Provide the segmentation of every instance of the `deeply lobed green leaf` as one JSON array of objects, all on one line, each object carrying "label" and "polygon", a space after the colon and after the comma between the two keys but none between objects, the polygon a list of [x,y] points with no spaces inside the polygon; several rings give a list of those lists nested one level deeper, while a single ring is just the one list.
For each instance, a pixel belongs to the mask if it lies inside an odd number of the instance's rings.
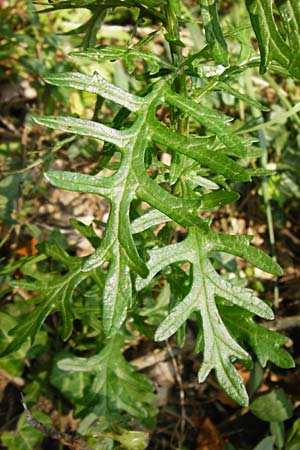
[{"label": "deeply lobed green leaf", "polygon": [[[204,381],[210,371],[214,370],[217,378],[222,387],[236,402],[244,405],[248,403],[248,398],[242,381],[232,362],[236,360],[249,361],[250,357],[234,338],[235,333],[229,332],[230,328],[220,314],[217,304],[217,299],[221,298],[233,305],[251,313],[267,319],[273,319],[273,312],[267,304],[255,296],[251,290],[234,286],[226,281],[215,271],[209,257],[211,251],[225,251],[232,254],[236,254],[251,262],[258,262],[261,269],[274,273],[281,273],[280,267],[272,259],[256,248],[249,246],[249,241],[246,237],[219,235],[211,231],[204,235],[196,229],[190,229],[188,236],[182,242],[149,251],[150,257],[148,262],[149,274],[145,280],[138,278],[136,284],[137,289],[141,290],[150,282],[153,277],[167,266],[177,262],[189,261],[192,265],[193,281],[189,292],[186,297],[177,304],[157,329],[155,337],[159,341],[164,340],[173,335],[187,320],[194,312],[201,313],[202,333],[204,343],[202,364],[199,373],[199,381]],[[247,336],[257,352],[260,360],[265,363],[269,359],[278,365],[291,364],[291,359],[285,351],[279,348],[285,342],[285,338],[273,336],[267,346],[267,350],[262,349],[260,354],[255,344],[255,333],[250,339],[249,334]],[[265,335],[260,329],[256,334],[260,336]],[[246,323],[242,328],[244,333],[247,328]]]},{"label": "deeply lobed green leaf", "polygon": [[131,203],[135,196],[146,202],[171,219],[185,227],[197,225],[203,232],[208,232],[208,225],[197,215],[197,208],[206,209],[230,202],[237,198],[236,194],[223,192],[205,195],[202,202],[186,201],[172,195],[147,175],[144,159],[147,146],[152,141],[190,157],[228,178],[235,180],[249,180],[248,172],[233,160],[222,153],[216,152],[202,139],[184,137],[161,124],[155,116],[155,109],[163,101],[167,101],[193,117],[210,131],[214,132],[229,149],[230,153],[240,156],[245,155],[245,149],[242,140],[234,135],[224,123],[229,119],[215,111],[199,105],[171,91],[165,82],[157,83],[146,97],[141,98],[125,92],[95,75],[91,78],[80,73],[50,75],[47,81],[60,86],[68,86],[96,93],[123,106],[136,113],[137,117],[133,126],[124,130],[117,130],[95,122],[69,117],[35,117],[36,122],[53,128],[99,139],[117,146],[122,154],[121,164],[114,177],[92,176],[68,172],[48,171],[45,175],[54,186],[79,192],[92,193],[105,197],[110,201],[111,209],[104,238],[95,252],[84,264],[83,270],[88,271],[101,265],[106,261],[110,263],[103,296],[103,324],[105,333],[110,337],[117,331],[125,319],[127,310],[132,303],[129,269],[146,278],[148,271],[135,246],[130,228],[129,213]]}]

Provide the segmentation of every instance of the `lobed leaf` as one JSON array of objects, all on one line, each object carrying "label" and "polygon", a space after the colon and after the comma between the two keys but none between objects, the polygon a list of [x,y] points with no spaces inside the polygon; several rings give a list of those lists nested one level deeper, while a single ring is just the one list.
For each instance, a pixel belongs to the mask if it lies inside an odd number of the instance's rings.
[{"label": "lobed leaf", "polygon": [[[156,83],[150,93],[142,98],[131,96],[110,84],[102,83],[99,77],[93,80],[79,74],[71,75],[63,74],[50,79],[52,83],[72,86],[86,90],[90,90],[122,104],[122,95],[132,110],[136,107],[136,120],[133,126],[121,131],[94,122],[73,118],[37,118],[37,122],[54,128],[100,139],[118,146],[122,153],[122,160],[116,173],[110,178],[65,172],[48,171],[45,176],[56,186],[64,189],[97,194],[110,200],[111,208],[104,237],[95,251],[85,262],[82,268],[84,272],[90,271],[108,261],[108,269],[103,294],[103,330],[108,337],[114,336],[125,320],[127,310],[132,304],[132,291],[130,270],[138,274],[137,287],[146,285],[159,269],[170,263],[186,259],[192,263],[195,272],[193,285],[187,297],[174,308],[170,315],[157,331],[157,339],[164,339],[175,332],[194,310],[207,311],[207,315],[218,317],[214,296],[220,296],[236,305],[247,308],[252,312],[266,318],[273,317],[270,308],[249,291],[234,287],[224,281],[214,272],[207,253],[214,250],[213,244],[226,247],[226,243],[209,232],[209,226],[197,213],[198,209],[207,209],[236,200],[238,194],[221,190],[205,195],[194,201],[175,197],[146,174],[145,153],[151,140],[172,150],[187,156],[229,179],[240,181],[250,179],[247,171],[233,160],[221,152],[212,149],[211,138],[187,138],[167,128],[158,121],[155,111],[163,99],[188,114],[216,135],[225,145],[229,153],[238,156],[245,156],[245,141],[232,133],[225,123],[229,119],[220,113],[202,106],[171,91],[165,82]],[[151,253],[148,267],[137,251],[132,235],[135,231],[130,224],[130,204],[136,196],[158,211],[148,222],[141,218],[137,228],[150,226],[162,220],[172,220],[186,227],[197,227],[184,242]],[[230,337],[220,318],[220,326],[215,329],[215,324],[211,323],[207,326],[205,334],[211,341],[212,349],[208,350],[208,340],[204,352],[203,373],[215,369],[224,386],[231,391],[230,387],[237,380],[235,372],[230,368],[230,361],[235,358],[247,358],[246,352]],[[223,353],[227,372],[222,371],[216,356],[225,338],[229,347]],[[245,250],[245,242],[240,242],[237,251],[251,260],[258,255]],[[241,402],[246,402],[241,386],[234,395],[238,396]],[[213,343],[213,336],[219,337],[217,348]],[[262,256],[260,266],[266,265]]]},{"label": "lobed leaf", "polygon": [[121,347],[123,342],[119,335],[116,335],[110,339],[101,351],[96,355],[88,358],[74,357],[59,360],[57,364],[59,369],[72,373],[84,373],[88,372],[92,374],[92,379],[86,387],[91,394],[84,399],[84,407],[90,414],[93,413],[98,417],[101,415],[110,420],[113,413],[117,410],[124,411],[140,420],[142,420],[156,413],[156,408],[152,405],[154,398],[150,381],[144,375],[137,373],[136,369],[127,362],[121,352]]},{"label": "lobed leaf", "polygon": [[[158,249],[154,249],[149,252],[150,258],[148,262],[149,274],[147,278],[143,280],[138,277],[136,281],[136,289],[140,290],[149,284],[153,277],[167,266],[175,263],[187,261],[192,264],[192,284],[189,292],[171,311],[157,329],[155,338],[160,341],[168,338],[180,329],[193,312],[201,313],[202,335],[204,343],[202,364],[199,373],[199,381],[203,381],[211,370],[215,371],[218,381],[228,394],[236,401],[241,404],[247,404],[248,398],[240,376],[232,364],[236,360],[250,360],[249,355],[234,338],[235,334],[223,319],[222,310],[217,308],[217,301],[221,298],[230,304],[237,306],[251,316],[256,314],[267,319],[273,319],[273,312],[267,304],[255,296],[251,290],[232,285],[221,277],[215,270],[209,257],[211,251],[221,247],[223,236],[212,232],[203,234],[195,228],[191,228],[188,235],[182,242]],[[259,259],[260,266],[269,271],[278,270],[279,266],[271,259],[255,248],[249,252],[249,239],[239,236],[236,243],[231,242],[231,251],[226,245],[226,238],[224,241],[224,245],[229,253],[242,255],[247,259],[253,260],[254,256]],[[284,338],[274,337],[277,345],[272,348],[273,353],[267,354],[265,348],[260,355],[260,360],[263,361],[262,354],[270,356],[274,362],[282,364],[289,364],[290,360],[287,355],[284,363],[281,356],[284,351],[279,347],[285,342]],[[251,342],[255,341],[255,333]]]}]

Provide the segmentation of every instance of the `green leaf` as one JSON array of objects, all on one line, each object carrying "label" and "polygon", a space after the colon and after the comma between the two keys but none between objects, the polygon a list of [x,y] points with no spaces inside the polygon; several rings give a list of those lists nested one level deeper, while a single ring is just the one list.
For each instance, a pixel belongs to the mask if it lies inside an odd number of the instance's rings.
[{"label": "green leaf", "polygon": [[[97,74],[90,76],[80,73],[74,72],[72,73],[65,73],[51,74],[44,78],[46,82],[57,86],[72,87],[79,90],[82,90],[100,95],[106,99],[113,101],[123,106],[133,112],[138,110],[142,103],[142,99],[125,91],[110,83]],[[87,52],[78,52],[79,56],[83,56],[95,53],[99,55],[100,50],[90,50]]]},{"label": "green leaf", "polygon": [[161,67],[167,68],[171,71],[175,70],[173,66],[156,55],[152,53],[140,50],[140,48],[133,47],[129,48],[123,46],[113,45],[115,46],[106,45],[102,45],[94,49],[88,49],[84,51],[71,52],[71,56],[76,56],[89,58],[95,60],[99,62],[110,61],[124,61],[130,73],[133,71],[136,65],[134,60],[139,60],[143,59],[148,65],[150,70],[150,74],[157,73]]},{"label": "green leaf", "polygon": [[[191,289],[175,306],[156,331],[156,340],[164,340],[176,332],[194,312],[201,313],[204,344],[202,365],[198,375],[201,382],[213,369],[221,385],[238,403],[247,404],[247,395],[241,379],[232,363],[236,360],[250,360],[249,355],[231,335],[221,317],[216,302],[221,298],[230,303],[270,320],[274,315],[268,305],[254,295],[250,290],[231,285],[217,274],[209,258],[212,252],[222,251],[243,257],[264,270],[279,274],[282,270],[272,259],[250,245],[247,237],[219,235],[209,231],[208,223],[198,216],[198,209],[208,209],[231,202],[239,197],[236,193],[220,190],[202,195],[197,191],[191,200],[177,197],[160,185],[160,176],[156,179],[148,176],[145,161],[151,147],[154,154],[153,143],[160,147],[184,155],[226,179],[245,182],[250,179],[249,173],[230,156],[245,157],[249,139],[243,139],[233,133],[227,124],[228,117],[214,110],[199,104],[171,90],[168,80],[156,83],[145,97],[137,97],[101,80],[98,74],[94,79],[81,74],[63,74],[47,78],[54,84],[73,87],[95,93],[135,112],[135,122],[130,127],[118,129],[90,121],[69,117],[52,117],[36,118],[37,122],[62,131],[67,131],[99,139],[117,146],[122,157],[116,173],[112,177],[96,176],[60,171],[48,171],[45,175],[54,186],[64,189],[99,195],[108,199],[111,207],[103,238],[94,252],[83,264],[80,273],[93,270],[107,262],[108,266],[103,291],[102,326],[107,337],[114,337],[124,322],[128,309],[133,306],[131,272],[138,275],[136,285],[139,290],[145,287],[157,273],[166,266],[175,262],[187,261],[192,264]],[[190,228],[187,238],[182,242],[150,251],[150,258],[147,265],[139,253],[132,234],[172,219],[182,226]],[[213,135],[201,137],[186,137],[160,123],[156,114],[157,107],[166,102],[196,120]],[[130,224],[130,208],[135,197],[147,203],[154,209]],[[91,370],[96,370],[93,365],[97,358],[92,356],[84,365]],[[71,364],[76,368],[76,363],[83,365],[82,359],[74,359]]]},{"label": "green leaf", "polygon": [[286,34],[286,36],[289,42],[290,52],[289,56],[290,60],[289,70],[292,76],[293,76],[299,80],[300,78],[300,5],[298,0],[275,0],[275,3],[279,10],[280,14]]},{"label": "green leaf", "polygon": [[284,448],[285,440],[285,432],[284,423],[282,422],[271,422],[270,425],[270,431],[271,433],[274,438],[275,444],[278,449],[282,449]]},{"label": "green leaf", "polygon": [[[212,151],[210,147],[203,149],[203,140],[187,138],[176,133],[160,124],[155,115],[155,108],[164,98],[191,115],[210,130],[216,132],[221,141],[235,144],[229,148],[231,153],[244,154],[243,141],[231,133],[224,123],[228,118],[213,110],[209,110],[168,90],[165,97],[166,83],[157,83],[150,94],[143,98],[132,95],[103,80],[98,76],[90,77],[78,74],[60,74],[48,77],[47,80],[54,84],[74,87],[96,93],[107,99],[112,100],[128,108],[137,114],[136,122],[132,127],[125,130],[117,130],[95,122],[69,117],[35,117],[36,122],[53,128],[99,139],[117,146],[122,154],[121,164],[117,172],[112,177],[94,176],[62,171],[49,171],[45,173],[46,178],[56,187],[81,192],[97,194],[108,199],[112,205],[104,237],[99,246],[83,266],[83,271],[89,271],[101,265],[106,261],[110,264],[104,289],[103,300],[103,327],[107,336],[111,336],[119,329],[126,317],[126,312],[132,303],[129,268],[143,277],[147,276],[148,271],[145,263],[138,253],[133,240],[129,219],[130,205],[135,196],[148,203],[170,219],[184,226],[197,226],[204,231],[208,232],[208,224],[197,215],[198,204],[174,196],[149,177],[146,172],[144,157],[147,146],[150,141],[159,142],[173,150],[178,151],[206,165],[216,172],[235,180],[245,180],[250,179],[245,169],[223,154]],[[232,194],[223,192],[210,197],[205,197],[203,203],[205,209],[229,202],[236,198],[236,194]]]},{"label": "green leaf", "polygon": [[69,372],[67,377],[65,371],[59,368],[60,361],[75,357],[71,353],[61,352],[55,358],[50,375],[50,383],[61,392],[67,400],[74,404],[80,404],[85,396],[86,392],[86,387],[90,385],[92,380],[92,375],[87,372],[82,372],[78,373],[73,372]]},{"label": "green leaf", "polygon": [[[5,370],[10,376],[14,377],[21,376],[23,372],[25,363],[24,361],[28,348],[28,343],[24,342],[21,348],[12,355],[8,355],[7,357],[1,357],[0,362],[0,369]],[[17,319],[16,319],[7,313],[1,310],[0,315],[0,352],[2,353],[11,341],[11,337],[9,335],[10,330],[14,328],[17,323]]]},{"label": "green leaf", "polygon": [[229,65],[227,44],[226,44],[219,21],[217,11],[217,0],[200,0],[201,13],[205,30],[206,39],[212,52],[212,54],[216,62],[224,66],[228,66]]},{"label": "green leaf", "polygon": [[260,441],[258,445],[256,446],[254,450],[274,450],[274,445],[272,436],[268,436]]},{"label": "green leaf", "polygon": [[126,132],[119,131],[93,121],[85,120],[80,119],[71,117],[47,116],[33,116],[34,121],[40,125],[67,132],[75,133],[79,135],[87,136],[105,141],[114,144],[121,148],[124,146],[130,137]]},{"label": "green leaf", "polygon": [[216,85],[216,88],[219,89],[224,92],[224,91],[230,94],[238,99],[243,101],[247,104],[259,110],[264,111],[268,111],[269,109],[247,95],[243,94],[239,91],[231,86],[227,83],[219,81]]},{"label": "green leaf", "polygon": [[148,433],[146,433],[142,431],[135,431],[123,429],[118,428],[118,434],[114,433],[113,435],[114,439],[121,443],[123,447],[129,450],[143,450],[147,448],[148,446],[149,440]]},{"label": "green leaf", "polygon": [[131,229],[133,234],[139,233],[151,227],[153,227],[166,222],[170,221],[169,217],[159,211],[153,209],[136,219],[131,223]]},{"label": "green leaf", "polygon": [[222,143],[229,147],[231,154],[241,157],[246,156],[246,150],[241,138],[232,132],[228,126],[226,126],[224,122],[228,122],[228,117],[211,109],[196,103],[189,99],[169,90],[165,98],[170,104],[179,108],[204,126],[210,131],[216,134]]},{"label": "green leaf", "polygon": [[17,202],[19,191],[19,186],[22,181],[23,174],[17,173],[16,174],[5,176],[0,182],[0,217],[1,221],[6,222],[4,223],[11,224],[16,223],[16,221],[12,219],[11,215],[13,211],[17,209]]},{"label": "green leaf", "polygon": [[121,251],[118,253],[116,252],[112,263],[110,264],[106,279],[103,297],[103,329],[106,336],[110,337],[119,329],[126,318],[127,309],[132,306],[132,288],[131,279],[128,266],[127,265],[125,256]]},{"label": "green leaf", "polygon": [[[146,279],[137,278],[136,285],[137,290],[144,288],[158,272],[168,265],[178,262],[189,261],[192,265],[193,280],[189,293],[175,307],[157,329],[155,337],[158,341],[165,340],[176,332],[195,311],[201,313],[204,344],[203,360],[199,373],[199,381],[204,381],[210,371],[214,369],[218,381],[228,394],[238,403],[246,405],[248,401],[248,397],[241,379],[238,373],[232,364],[233,360],[249,360],[250,358],[246,351],[240,346],[229,332],[219,313],[215,300],[220,297],[230,303],[267,319],[273,319],[273,313],[267,304],[255,296],[251,290],[235,286],[226,281],[215,271],[209,257],[211,250],[218,247],[220,238],[218,234],[211,232],[203,234],[196,229],[191,228],[187,237],[184,241],[161,248],[149,251],[150,257],[148,262],[149,274]],[[238,243],[238,253],[249,259],[249,241],[244,237],[243,244],[241,238]],[[274,269],[272,258],[262,256],[260,251],[256,250],[256,256],[260,256],[260,261],[265,270]],[[235,248],[230,253],[235,254]],[[252,255],[250,250],[250,259]]]},{"label": "green leaf", "polygon": [[252,236],[242,236],[228,235],[220,233],[221,234],[214,234],[208,245],[211,251],[216,251],[223,252],[235,255],[240,257],[246,260],[256,266],[262,270],[279,276],[283,274],[283,272],[279,264],[263,252],[255,247],[250,245],[250,241],[252,240]]},{"label": "green leaf", "polygon": [[96,194],[100,195],[109,199],[111,190],[114,185],[114,177],[109,178],[101,177],[95,177],[78,173],[63,171],[50,170],[44,173],[44,175],[49,182],[53,185],[61,188],[62,189],[70,190],[78,192]]},{"label": "green leaf", "polygon": [[281,390],[273,390],[259,397],[252,402],[249,407],[250,411],[256,416],[262,420],[269,422],[281,422],[286,420],[293,416],[293,407],[286,395],[284,391],[280,389]]},{"label": "green leaf", "polygon": [[88,226],[78,220],[74,218],[70,218],[70,225],[72,226],[79,231],[82,235],[88,239],[93,246],[95,248],[96,248],[100,245],[101,241],[101,239],[97,234],[94,229],[92,225]]},{"label": "green leaf", "polygon": [[203,210],[208,210],[216,207],[220,207],[227,204],[231,203],[239,199],[239,194],[236,193],[231,191],[220,190],[208,194],[204,194],[201,198],[202,202],[200,209]]},{"label": "green leaf", "polygon": [[[209,144],[207,147],[202,139],[194,138],[188,138],[168,129],[164,126],[159,124],[154,128],[153,139],[155,143],[163,145],[172,150],[196,160],[200,164],[210,168],[210,169],[218,174],[223,175],[230,180],[239,181],[247,181],[251,179],[247,171],[233,160],[221,153],[213,150],[209,139]],[[234,148],[226,148],[226,151],[233,152],[234,155]]]},{"label": "green leaf", "polygon": [[[103,416],[109,420],[113,417],[117,410],[126,412],[131,416],[135,417],[142,422],[152,417],[156,414],[156,409],[152,404],[155,397],[152,393],[152,387],[150,382],[144,375],[137,373],[135,368],[126,361],[121,352],[121,348],[123,343],[120,335],[115,335],[98,354],[88,358],[72,357],[64,359],[60,359],[57,363],[58,369],[65,371],[65,377],[67,373],[74,374],[91,374],[91,379],[90,384],[85,385],[85,390],[88,390],[89,395],[82,398],[81,402],[86,412],[95,414],[97,417]],[[64,394],[64,389],[70,390],[69,385],[64,388],[62,384],[60,388]]]},{"label": "green leaf", "polygon": [[296,419],[293,423],[293,424],[287,436],[286,441],[286,450],[297,450],[298,445],[299,447],[300,439],[300,419]]}]

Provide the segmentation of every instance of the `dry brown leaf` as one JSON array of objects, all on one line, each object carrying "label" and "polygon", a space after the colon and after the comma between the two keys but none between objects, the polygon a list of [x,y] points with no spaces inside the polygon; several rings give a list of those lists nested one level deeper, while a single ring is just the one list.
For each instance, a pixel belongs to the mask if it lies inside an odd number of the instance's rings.
[{"label": "dry brown leaf", "polygon": [[221,435],[218,430],[209,417],[206,417],[203,422],[201,426],[201,430],[198,436],[197,441],[197,450],[224,450],[224,442]]},{"label": "dry brown leaf", "polygon": [[33,238],[30,238],[21,246],[16,250],[16,254],[20,256],[32,256],[38,253],[36,246],[38,244],[38,240],[36,238],[32,237]]}]

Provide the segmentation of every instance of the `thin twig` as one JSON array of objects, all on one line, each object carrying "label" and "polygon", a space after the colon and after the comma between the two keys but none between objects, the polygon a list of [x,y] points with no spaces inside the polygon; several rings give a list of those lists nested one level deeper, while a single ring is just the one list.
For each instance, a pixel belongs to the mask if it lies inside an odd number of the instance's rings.
[{"label": "thin twig", "polygon": [[166,346],[170,355],[172,363],[174,370],[176,380],[179,387],[180,410],[181,411],[180,418],[180,429],[179,448],[181,448],[183,444],[185,437],[186,418],[185,399],[185,395],[183,383],[176,357],[174,355],[173,350],[168,341],[167,339],[166,341]]},{"label": "thin twig", "polygon": [[265,322],[266,321],[259,323],[263,326],[273,331],[280,331],[298,327],[300,327],[300,315],[293,315],[295,316],[290,316],[286,317],[278,318],[270,322],[269,321]]},{"label": "thin twig", "polygon": [[[276,250],[275,236],[274,231],[274,227],[271,204],[269,197],[269,190],[268,181],[267,177],[263,177],[262,181],[262,185],[263,197],[266,210],[266,214],[268,230],[269,238],[270,245],[271,255],[274,261],[277,261]],[[264,149],[263,154],[261,158],[261,166],[265,169],[267,168],[268,160],[267,143],[265,135],[263,128],[258,126],[250,131],[256,130],[258,135],[260,147]],[[276,275],[275,279],[274,296],[274,305],[276,309],[279,304],[279,297],[278,278]],[[250,78],[246,76],[246,83],[247,89],[250,95],[254,96],[252,84]],[[261,112],[256,109],[256,108],[251,107],[253,117],[258,118],[262,118]],[[292,111],[290,110],[288,114]],[[300,106],[300,103],[297,105]]]},{"label": "thin twig", "polygon": [[30,426],[53,439],[61,442],[65,445],[75,450],[91,450],[87,443],[81,439],[77,436],[74,436],[67,433],[61,432],[47,426],[41,422],[36,419],[31,413],[28,408],[24,400],[23,394],[21,392],[22,404],[24,409],[24,413],[26,418],[26,421]]}]

